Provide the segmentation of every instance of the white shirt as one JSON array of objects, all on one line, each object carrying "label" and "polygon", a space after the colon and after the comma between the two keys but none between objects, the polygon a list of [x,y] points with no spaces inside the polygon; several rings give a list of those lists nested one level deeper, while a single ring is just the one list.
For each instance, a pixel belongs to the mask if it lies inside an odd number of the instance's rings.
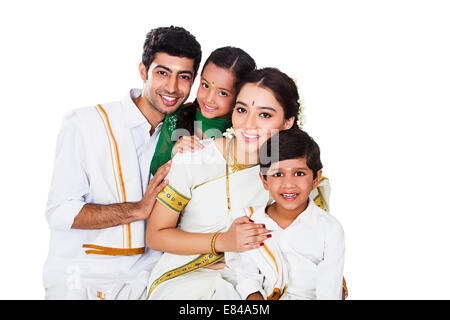
[{"label": "white shirt", "polygon": [[[143,270],[150,271],[161,254],[147,249],[144,255],[103,257],[92,257],[87,255],[80,250],[80,245],[94,230],[71,229],[74,219],[86,203],[90,203],[90,190],[89,173],[86,169],[85,160],[87,156],[80,137],[80,129],[76,121],[74,111],[64,119],[57,143],[54,170],[48,199],[46,215],[51,231],[49,254],[44,269],[44,287],[77,285],[79,280],[76,276],[98,277],[100,281],[102,276],[108,279],[132,279]],[[145,192],[150,176],[150,165],[161,130],[162,122],[155,128],[154,134],[150,136],[150,131],[152,127],[134,103],[132,99],[139,97],[142,91],[138,89],[132,89],[129,93],[121,102],[124,113],[124,121],[131,132],[136,149],[142,181],[143,193]]]},{"label": "white shirt", "polygon": [[[269,230],[274,230],[272,234],[273,240],[277,242],[281,250],[284,261],[288,269],[288,278],[286,291],[280,299],[341,299],[343,271],[344,265],[344,233],[342,227],[335,217],[316,206],[313,201],[309,201],[308,207],[284,230],[271,218],[265,212],[263,207],[256,209],[252,219],[257,223],[264,223]],[[243,299],[253,292],[261,292],[264,280],[255,262],[248,255],[240,254],[239,265],[235,268],[238,275],[237,288]]]}]

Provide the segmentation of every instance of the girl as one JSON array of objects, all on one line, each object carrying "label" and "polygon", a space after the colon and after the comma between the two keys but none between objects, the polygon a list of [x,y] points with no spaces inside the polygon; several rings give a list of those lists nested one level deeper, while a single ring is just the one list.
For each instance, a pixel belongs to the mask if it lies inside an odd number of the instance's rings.
[{"label": "girl", "polygon": [[[230,114],[235,101],[237,83],[247,74],[256,68],[255,60],[240,48],[227,46],[214,50],[205,63],[201,74],[200,85],[197,92],[197,98],[194,103],[181,106],[179,110],[173,114],[166,116],[150,168],[152,175],[156,173],[157,169],[171,159],[173,154],[203,147],[199,140],[205,138],[220,137],[225,130],[231,125]],[[194,125],[200,123],[200,127]]]}]

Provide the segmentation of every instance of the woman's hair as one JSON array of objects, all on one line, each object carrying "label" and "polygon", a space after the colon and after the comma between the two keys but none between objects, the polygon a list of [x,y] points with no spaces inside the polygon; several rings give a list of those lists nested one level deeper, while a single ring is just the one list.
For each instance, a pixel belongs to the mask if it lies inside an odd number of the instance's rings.
[{"label": "woman's hair", "polygon": [[[253,58],[243,50],[239,48],[228,46],[214,50],[203,64],[202,74],[204,69],[209,63],[213,63],[218,67],[230,70],[234,75],[235,78],[234,83],[234,88],[236,89],[239,83],[248,73],[256,68],[256,64]],[[194,135],[194,124],[196,109],[199,106],[195,103],[191,106],[180,110],[178,114],[176,128],[179,129],[185,129],[192,135]]]},{"label": "woman's hair", "polygon": [[237,96],[243,87],[243,86],[250,83],[270,89],[273,93],[276,99],[282,106],[285,114],[284,116],[286,120],[294,116],[295,120],[293,127],[296,127],[300,105],[299,100],[299,95],[297,87],[294,81],[287,75],[276,68],[261,68],[253,71],[247,74],[237,86]]},{"label": "woman's hair", "polygon": [[323,168],[320,157],[320,149],[317,143],[305,132],[296,127],[296,128],[289,130],[282,130],[267,140],[260,148],[260,169],[265,179],[268,170],[272,164],[281,161],[305,157],[308,168],[312,170],[314,180],[317,176],[317,172]]}]

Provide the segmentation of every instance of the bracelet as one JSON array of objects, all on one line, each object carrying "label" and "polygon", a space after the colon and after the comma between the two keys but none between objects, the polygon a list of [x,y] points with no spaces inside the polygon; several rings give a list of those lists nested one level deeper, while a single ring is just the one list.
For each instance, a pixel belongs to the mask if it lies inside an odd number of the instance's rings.
[{"label": "bracelet", "polygon": [[212,254],[217,256],[218,254],[215,250],[215,245],[216,239],[220,234],[220,232],[218,232],[214,234],[211,239],[210,246],[211,252]]}]

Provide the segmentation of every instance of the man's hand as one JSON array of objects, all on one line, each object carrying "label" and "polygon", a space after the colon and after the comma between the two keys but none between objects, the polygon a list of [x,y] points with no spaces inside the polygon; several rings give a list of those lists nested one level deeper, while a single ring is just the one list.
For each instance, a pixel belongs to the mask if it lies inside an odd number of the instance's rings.
[{"label": "man's hand", "polygon": [[137,209],[138,207],[137,213],[136,220],[144,220],[148,219],[154,206],[156,199],[157,195],[169,184],[168,180],[164,180],[168,173],[172,162],[172,160],[170,160],[158,169],[153,177],[150,181],[147,188],[143,198],[138,202]]}]

